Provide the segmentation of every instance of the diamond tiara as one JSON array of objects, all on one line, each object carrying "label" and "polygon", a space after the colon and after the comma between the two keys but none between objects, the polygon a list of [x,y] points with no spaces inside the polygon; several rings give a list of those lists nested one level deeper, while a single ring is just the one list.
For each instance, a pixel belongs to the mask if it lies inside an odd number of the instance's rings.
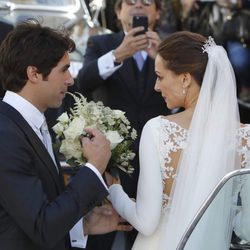
[{"label": "diamond tiara", "polygon": [[207,40],[206,39],[204,46],[203,44],[202,49],[203,53],[207,52],[208,53],[210,49],[214,47],[215,45],[216,47],[216,44],[214,40],[210,35]]}]

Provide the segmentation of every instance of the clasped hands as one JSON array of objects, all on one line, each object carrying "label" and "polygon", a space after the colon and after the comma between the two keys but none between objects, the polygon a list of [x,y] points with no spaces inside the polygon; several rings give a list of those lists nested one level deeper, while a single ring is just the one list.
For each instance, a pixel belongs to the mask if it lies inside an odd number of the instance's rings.
[{"label": "clasped hands", "polygon": [[113,208],[111,204],[106,204],[99,207],[96,207],[84,217],[83,224],[84,231],[85,235],[102,234],[108,233],[114,231],[130,231],[134,228],[131,225],[125,224],[125,220],[118,215],[118,214]]}]

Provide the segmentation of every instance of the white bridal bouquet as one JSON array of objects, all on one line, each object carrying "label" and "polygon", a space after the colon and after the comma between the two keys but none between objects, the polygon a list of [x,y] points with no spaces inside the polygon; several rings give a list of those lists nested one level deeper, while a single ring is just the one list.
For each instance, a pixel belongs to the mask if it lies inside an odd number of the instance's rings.
[{"label": "white bridal bouquet", "polygon": [[66,111],[57,118],[58,123],[53,128],[59,143],[59,152],[63,154],[67,163],[71,166],[79,166],[87,162],[82,154],[80,138],[84,133],[84,127],[95,127],[104,133],[111,144],[112,155],[107,169],[111,174],[116,175],[117,171],[117,167],[128,174],[131,174],[134,170],[130,163],[130,161],[134,159],[135,155],[129,148],[131,144],[137,137],[137,133],[135,129],[131,128],[130,123],[123,112],[119,110],[113,110],[108,107],[105,107],[102,102],[87,102],[87,99],[79,93],[74,94],[68,93],[74,98],[75,104],[68,114]]}]

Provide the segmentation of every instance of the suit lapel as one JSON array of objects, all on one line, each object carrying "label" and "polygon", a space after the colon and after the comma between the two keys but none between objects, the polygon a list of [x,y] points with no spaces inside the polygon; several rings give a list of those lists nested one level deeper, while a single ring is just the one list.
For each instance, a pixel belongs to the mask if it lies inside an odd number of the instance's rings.
[{"label": "suit lapel", "polygon": [[58,189],[59,190],[61,189],[60,180],[55,166],[53,161],[50,156],[47,150],[39,138],[33,130],[21,115],[21,114],[9,105],[3,102],[0,102],[0,112],[11,119],[18,127],[19,128],[21,133],[23,133],[34,150],[37,154],[37,157],[45,164],[43,164],[46,169],[50,172],[55,182]]},{"label": "suit lapel", "polygon": [[137,85],[134,68],[134,63],[133,58],[129,58],[123,62],[124,65],[119,69],[118,73],[123,83],[127,86],[128,90],[133,98],[137,101],[138,99],[138,92]]},{"label": "suit lapel", "polygon": [[154,92],[154,87],[156,79],[156,75],[154,69],[155,65],[153,64],[155,63],[154,60],[148,57],[145,63],[147,63],[148,64],[144,66],[147,66],[146,73],[146,78],[145,76],[146,82],[145,91],[143,96],[142,101],[144,101],[148,99]]},{"label": "suit lapel", "polygon": [[135,74],[134,69],[134,61],[132,57],[124,61],[124,65],[120,68],[119,73],[120,76],[122,80],[127,86],[129,91],[136,101],[137,102],[143,102],[147,100],[154,92],[154,87],[156,79],[156,75],[154,71],[154,60],[148,57],[147,58],[145,62],[146,70],[145,75],[146,73],[145,82],[145,91],[142,97],[142,99],[138,98],[138,94],[137,83]]}]

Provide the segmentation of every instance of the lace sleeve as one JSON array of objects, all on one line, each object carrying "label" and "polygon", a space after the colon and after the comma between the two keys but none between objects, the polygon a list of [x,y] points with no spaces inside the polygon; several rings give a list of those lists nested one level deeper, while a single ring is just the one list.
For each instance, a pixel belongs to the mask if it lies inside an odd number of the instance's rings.
[{"label": "lace sleeve", "polygon": [[114,207],[122,217],[128,221],[132,225],[141,233],[144,235],[149,235],[153,233],[158,225],[161,213],[162,197],[163,189],[161,173],[157,147],[159,139],[158,131],[159,127],[158,123],[154,118],[145,125],[141,136],[139,153],[140,159],[140,172],[137,190],[137,198],[136,202],[133,201],[125,194],[120,185],[113,185],[110,189],[110,195],[109,197]]},{"label": "lace sleeve", "polygon": [[[236,215],[235,222],[234,230],[237,236],[242,239],[248,241],[250,241],[250,208],[249,210],[250,204],[250,198],[249,194],[250,190],[250,179],[247,174],[246,176],[242,176],[240,179],[240,183],[241,189],[239,194],[240,196],[240,205],[238,206],[238,210]],[[242,168],[250,168],[250,125],[248,124],[243,127],[239,129],[238,134],[239,139],[238,152],[241,156],[242,160],[241,164]]]},{"label": "lace sleeve", "polygon": [[242,159],[241,167],[244,168],[250,168],[250,124],[249,124],[239,129],[238,134],[239,139],[238,152],[241,155]]}]

